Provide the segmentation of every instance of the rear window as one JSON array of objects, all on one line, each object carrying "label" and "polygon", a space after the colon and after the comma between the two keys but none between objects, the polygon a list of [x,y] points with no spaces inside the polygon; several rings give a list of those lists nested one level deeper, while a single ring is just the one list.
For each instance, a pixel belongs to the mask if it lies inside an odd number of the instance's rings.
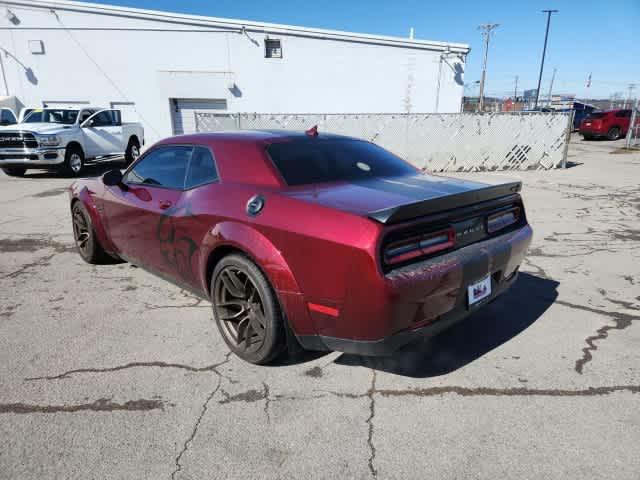
[{"label": "rear window", "polygon": [[399,158],[374,144],[365,141],[337,139],[337,140],[307,139],[281,143],[275,143],[268,146],[267,150],[273,162],[287,184],[291,186],[327,182],[357,180],[375,177],[391,177],[417,173],[415,169]]},{"label": "rear window", "polygon": [[587,117],[587,118],[592,119],[600,119],[605,117],[606,115],[606,113],[602,112],[591,112]]}]

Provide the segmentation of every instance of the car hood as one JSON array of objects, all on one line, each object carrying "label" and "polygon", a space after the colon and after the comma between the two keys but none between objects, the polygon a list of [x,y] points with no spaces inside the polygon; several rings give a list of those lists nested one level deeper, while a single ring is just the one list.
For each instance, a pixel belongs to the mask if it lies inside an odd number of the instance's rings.
[{"label": "car hood", "polygon": [[40,123],[21,123],[0,127],[0,131],[25,131],[37,133],[42,134],[53,134],[60,133],[73,127],[70,125],[54,124],[50,123],[42,122]]}]

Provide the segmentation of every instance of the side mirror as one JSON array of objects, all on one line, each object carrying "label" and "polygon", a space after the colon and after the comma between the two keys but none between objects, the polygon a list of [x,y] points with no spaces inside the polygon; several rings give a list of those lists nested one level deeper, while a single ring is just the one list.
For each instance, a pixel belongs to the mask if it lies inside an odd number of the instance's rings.
[{"label": "side mirror", "polygon": [[102,180],[104,185],[109,186],[116,186],[120,187],[124,191],[128,190],[128,188],[123,182],[123,174],[119,169],[115,169],[107,172],[103,175]]}]

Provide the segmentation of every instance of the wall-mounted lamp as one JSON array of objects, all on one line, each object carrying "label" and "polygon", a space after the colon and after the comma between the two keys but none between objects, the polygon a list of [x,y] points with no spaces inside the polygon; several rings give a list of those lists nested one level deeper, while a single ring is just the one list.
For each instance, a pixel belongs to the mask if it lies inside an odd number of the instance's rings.
[{"label": "wall-mounted lamp", "polygon": [[28,40],[28,45],[30,53],[35,54],[39,54],[41,55],[45,53],[44,45],[42,40]]},{"label": "wall-mounted lamp", "polygon": [[18,25],[22,22],[20,20],[11,10],[7,9],[5,15],[8,20],[14,25]]}]

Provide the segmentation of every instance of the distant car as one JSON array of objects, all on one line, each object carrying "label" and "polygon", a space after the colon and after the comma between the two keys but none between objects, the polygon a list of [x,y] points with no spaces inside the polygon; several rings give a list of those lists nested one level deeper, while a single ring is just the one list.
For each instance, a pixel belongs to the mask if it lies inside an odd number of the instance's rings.
[{"label": "distant car", "polygon": [[223,132],[172,137],[155,144],[124,172],[112,170],[99,179],[80,179],[69,187],[74,236],[81,258],[93,264],[111,256],[128,260],[212,302],[215,321],[227,346],[244,360],[260,364],[272,361],[289,341],[311,350],[332,350],[369,355],[389,354],[415,339],[436,334],[494,299],[514,283],[533,234],[525,215],[518,181],[493,185],[426,174],[372,142],[322,133],[310,132],[264,131]]},{"label": "distant car", "polygon": [[616,109],[590,113],[581,123],[579,131],[585,140],[600,137],[606,138],[610,140],[616,140],[626,135],[630,125],[630,119],[632,111],[629,109]]},{"label": "distant car", "polygon": [[122,123],[120,110],[88,107],[79,109],[67,108],[39,108],[31,109],[18,124],[0,127],[0,167],[8,176],[23,176],[28,168],[40,168],[60,170],[71,176],[81,175],[87,162],[99,163],[124,158],[128,165],[137,158],[144,143],[143,127],[138,123]]}]

